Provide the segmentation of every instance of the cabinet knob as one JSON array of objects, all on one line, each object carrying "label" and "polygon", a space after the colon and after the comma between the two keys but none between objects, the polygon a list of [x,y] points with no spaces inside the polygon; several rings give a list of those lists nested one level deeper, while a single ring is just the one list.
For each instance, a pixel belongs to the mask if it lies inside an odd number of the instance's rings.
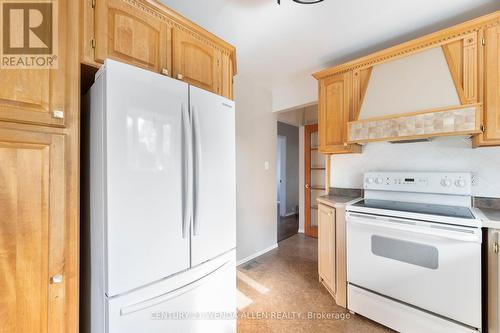
[{"label": "cabinet knob", "polygon": [[161,75],[162,74],[166,76],[169,76],[169,72],[167,68],[163,68],[161,71]]},{"label": "cabinet knob", "polygon": [[58,275],[54,275],[51,279],[51,283],[54,284],[58,284],[62,282],[63,278],[62,274],[56,274]]},{"label": "cabinet knob", "polygon": [[307,183],[305,186],[306,189],[309,189],[310,187],[309,183],[308,185]]},{"label": "cabinet knob", "polygon": [[179,73],[178,75],[177,73],[177,78],[178,80],[182,80],[183,79],[183,75]]},{"label": "cabinet knob", "polygon": [[499,245],[498,243],[494,243],[493,246],[493,252],[497,254],[499,253]]},{"label": "cabinet knob", "polygon": [[332,212],[331,209],[328,213],[328,216],[332,216]]}]

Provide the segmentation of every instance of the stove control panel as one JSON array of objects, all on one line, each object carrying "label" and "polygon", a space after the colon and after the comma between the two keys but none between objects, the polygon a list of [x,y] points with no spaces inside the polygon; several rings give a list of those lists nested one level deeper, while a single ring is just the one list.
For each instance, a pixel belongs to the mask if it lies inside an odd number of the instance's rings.
[{"label": "stove control panel", "polygon": [[470,173],[458,172],[451,172],[447,173],[443,172],[369,172],[364,174],[364,190],[378,190],[408,192],[435,193],[462,195],[471,195],[471,181],[472,177]]}]

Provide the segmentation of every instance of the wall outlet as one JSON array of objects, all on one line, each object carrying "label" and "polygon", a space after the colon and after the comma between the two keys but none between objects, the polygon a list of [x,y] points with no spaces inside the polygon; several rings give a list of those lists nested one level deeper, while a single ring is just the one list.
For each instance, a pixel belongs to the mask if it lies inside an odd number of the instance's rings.
[{"label": "wall outlet", "polygon": [[269,162],[270,161],[265,161],[264,164],[264,168],[265,170],[269,170],[270,167]]},{"label": "wall outlet", "polygon": [[479,180],[478,174],[474,172],[471,175],[471,186],[478,186]]}]

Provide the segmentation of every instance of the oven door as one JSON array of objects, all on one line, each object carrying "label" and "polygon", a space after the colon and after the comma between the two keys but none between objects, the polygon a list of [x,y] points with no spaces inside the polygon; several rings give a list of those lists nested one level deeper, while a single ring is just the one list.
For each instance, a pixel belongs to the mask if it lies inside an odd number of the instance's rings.
[{"label": "oven door", "polygon": [[476,328],[481,327],[481,229],[411,220],[351,212],[347,212],[348,283],[454,320]]}]

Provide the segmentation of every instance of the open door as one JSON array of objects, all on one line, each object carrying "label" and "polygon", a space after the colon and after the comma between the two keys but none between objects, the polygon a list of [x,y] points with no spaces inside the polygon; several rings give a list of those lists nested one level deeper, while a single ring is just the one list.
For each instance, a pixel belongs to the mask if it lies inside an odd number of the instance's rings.
[{"label": "open door", "polygon": [[325,175],[326,170],[325,159],[323,155],[318,152],[318,124],[306,125],[304,129],[304,151],[305,175],[304,179],[305,189],[304,187],[305,195],[305,220],[304,224],[305,230],[305,234],[308,236],[317,238],[318,232],[318,211],[317,198],[325,193],[326,186]]}]

